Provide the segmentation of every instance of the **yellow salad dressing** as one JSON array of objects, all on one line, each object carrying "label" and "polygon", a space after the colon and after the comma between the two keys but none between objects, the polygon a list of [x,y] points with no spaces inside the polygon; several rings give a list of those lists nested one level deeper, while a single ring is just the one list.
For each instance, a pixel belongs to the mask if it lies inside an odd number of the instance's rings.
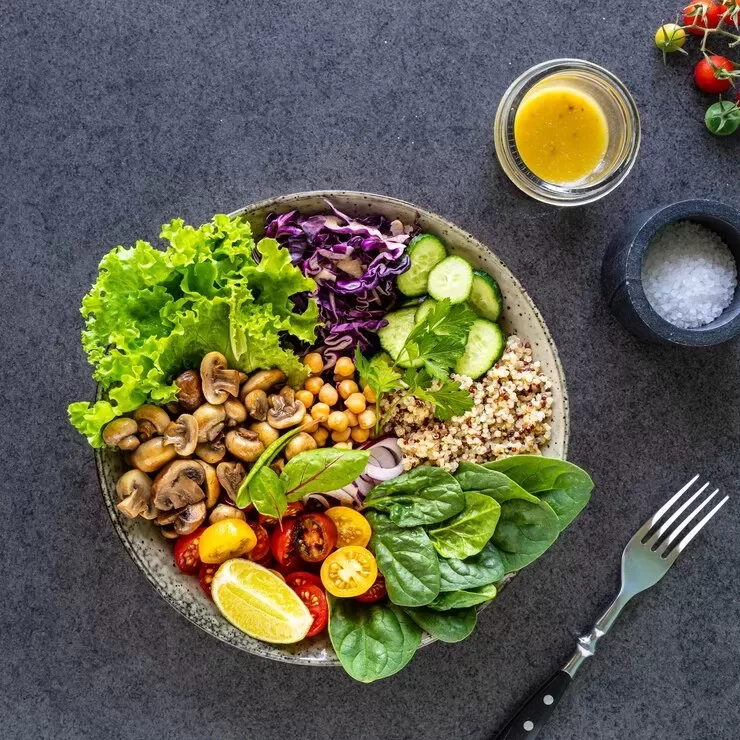
[{"label": "yellow salad dressing", "polygon": [[514,124],[514,132],[516,147],[523,162],[538,178],[553,184],[565,184],[580,180],[593,172],[601,162],[606,152],[608,140],[608,126],[606,118],[599,104],[589,95],[575,88],[563,85],[532,90],[522,101],[516,113]]}]

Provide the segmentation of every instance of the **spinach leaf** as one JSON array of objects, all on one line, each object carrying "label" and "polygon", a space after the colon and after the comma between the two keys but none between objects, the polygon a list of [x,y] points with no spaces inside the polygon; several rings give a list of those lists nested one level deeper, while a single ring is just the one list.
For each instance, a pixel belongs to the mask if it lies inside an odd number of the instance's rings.
[{"label": "spinach leaf", "polygon": [[468,637],[474,629],[477,621],[477,610],[472,607],[461,609],[454,609],[442,612],[425,607],[418,608],[408,608],[404,610],[418,626],[435,638],[446,643],[452,643],[461,641]]},{"label": "spinach leaf", "polygon": [[530,493],[535,495],[549,504],[556,513],[561,531],[567,527],[580,513],[589,501],[594,484],[588,473],[577,466],[565,461],[539,456],[519,455],[484,464],[485,468],[503,473]]},{"label": "spinach leaf", "polygon": [[269,467],[262,467],[252,479],[249,485],[249,493],[251,501],[260,514],[280,519],[287,509],[287,503],[284,485],[274,470]]},{"label": "spinach leaf", "polygon": [[369,451],[332,448],[325,448],[302,452],[294,457],[286,464],[280,476],[285,488],[288,502],[297,501],[309,493],[326,493],[343,487],[351,483],[363,473],[370,455]]},{"label": "spinach leaf", "polygon": [[493,498],[501,504],[512,499],[518,499],[538,503],[539,499],[524,489],[506,475],[500,472],[487,469],[483,466],[467,462],[461,462],[455,476],[464,491],[476,491]]},{"label": "spinach leaf", "polygon": [[488,496],[475,492],[465,492],[465,509],[461,512],[441,525],[429,531],[429,536],[435,549],[444,558],[464,558],[475,555],[481,551],[493,534],[500,516],[501,508],[497,501]]},{"label": "spinach leaf", "polygon": [[433,610],[444,611],[472,607],[484,603],[493,599],[497,594],[496,585],[490,584],[474,589],[463,590],[441,593],[434,601],[429,604],[429,608]]},{"label": "spinach leaf", "polygon": [[440,560],[440,592],[466,590],[497,582],[505,575],[504,559],[501,552],[489,541],[480,553],[462,560],[453,558]]},{"label": "spinach leaf", "polygon": [[353,600],[329,596],[329,636],[335,652],[346,672],[356,680],[367,683],[390,676],[403,668],[411,659],[421,644],[421,630],[403,610],[391,604],[361,604]]},{"label": "spinach leaf", "polygon": [[500,520],[491,540],[502,552],[507,573],[519,569],[532,562],[548,549],[557,538],[560,531],[556,514],[548,504],[542,501],[537,504],[522,500],[509,500],[502,505]]},{"label": "spinach leaf", "polygon": [[423,466],[401,475],[372,489],[365,500],[364,506],[388,513],[392,522],[401,527],[410,527],[441,522],[463,510],[465,506],[465,498],[458,483],[452,475],[437,467]]},{"label": "spinach leaf", "polygon": [[370,511],[367,516],[374,531],[369,546],[376,556],[378,567],[385,578],[389,597],[392,602],[400,606],[424,606],[434,599],[439,592],[440,584],[439,560],[426,532],[421,527],[403,528],[394,525],[386,516]]}]

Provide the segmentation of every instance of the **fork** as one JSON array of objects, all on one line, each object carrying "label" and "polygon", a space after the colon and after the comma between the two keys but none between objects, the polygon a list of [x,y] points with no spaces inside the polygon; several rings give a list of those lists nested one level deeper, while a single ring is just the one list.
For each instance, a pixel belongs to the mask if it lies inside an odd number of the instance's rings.
[{"label": "fork", "polygon": [[629,541],[623,552],[621,564],[621,588],[617,596],[589,633],[579,639],[576,651],[567,663],[559,670],[527,701],[499,734],[493,740],[530,740],[536,737],[549,718],[584,661],[595,654],[598,640],[608,632],[627,603],[637,594],[655,585],[666,573],[691,541],[728,500],[727,495],[707,513],[684,535],[685,530],[708,505],[720,490],[718,488],[688,513],[682,516],[709,486],[708,481],[669,515],[669,512],[700,478],[698,474],[646,521]]}]

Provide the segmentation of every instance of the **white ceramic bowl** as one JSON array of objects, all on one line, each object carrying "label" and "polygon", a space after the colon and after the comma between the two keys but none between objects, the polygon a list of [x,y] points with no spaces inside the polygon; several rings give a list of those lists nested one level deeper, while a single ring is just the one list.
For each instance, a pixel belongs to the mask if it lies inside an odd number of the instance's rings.
[{"label": "white ceramic bowl", "polygon": [[[326,191],[301,193],[277,197],[248,206],[233,213],[249,220],[257,237],[263,234],[265,217],[273,211],[284,212],[295,208],[311,214],[327,211],[325,199],[330,199],[338,209],[352,216],[380,214],[409,223],[417,222],[422,231],[435,234],[443,240],[451,253],[462,255],[476,267],[490,273],[499,283],[504,299],[503,329],[509,334],[516,333],[532,342],[534,354],[551,380],[554,399],[551,441],[543,451],[547,456],[565,459],[569,434],[568,403],[564,375],[555,345],[540,313],[522,286],[506,267],[490,250],[461,229],[438,216],[406,202],[385,196],[359,192]],[[310,639],[292,646],[271,645],[250,638],[223,619],[211,601],[204,596],[195,577],[182,575],[174,565],[171,543],[162,538],[153,523],[138,519],[131,521],[119,515],[116,509],[115,484],[125,467],[121,454],[104,448],[96,451],[95,456],[102,493],[114,527],[127,551],[144,575],[166,601],[191,622],[220,640],[253,654],[286,662],[326,666],[339,664],[326,635]],[[433,638],[426,634],[423,644],[431,643]]]}]

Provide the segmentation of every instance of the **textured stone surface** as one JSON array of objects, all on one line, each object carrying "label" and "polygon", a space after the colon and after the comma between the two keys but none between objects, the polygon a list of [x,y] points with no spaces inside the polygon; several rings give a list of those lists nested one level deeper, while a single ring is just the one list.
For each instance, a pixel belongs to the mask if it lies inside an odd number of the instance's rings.
[{"label": "textured stone surface", "polygon": [[[576,633],[590,626],[617,587],[619,553],[632,532],[669,492],[700,470],[729,493],[738,494],[739,343],[698,351],[645,345],[625,332],[610,316],[599,291],[599,270],[605,243],[626,215],[671,200],[718,195],[738,207],[740,138],[712,139],[703,131],[703,98],[692,88],[689,62],[676,58],[665,69],[650,40],[655,27],[678,9],[674,2],[591,4],[558,0],[545,15],[506,2],[354,2],[352,11],[333,1],[113,3],[108,0],[10,2],[0,12],[0,258],[2,281],[0,300],[4,471],[0,499],[2,570],[0,717],[2,738],[346,738],[391,740],[488,738],[520,701],[570,654]],[[182,620],[146,583],[117,540],[103,507],[90,452],[66,422],[65,405],[94,391],[78,340],[78,304],[105,249],[156,235],[160,223],[176,215],[195,223],[271,194],[328,187],[382,191],[439,211],[490,245],[530,290],[560,346],[572,402],[571,459],[591,470],[599,485],[590,508],[549,553],[522,574],[482,616],[476,634],[460,645],[428,647],[397,677],[367,687],[354,683],[340,672],[269,663],[226,647]],[[740,718],[738,586],[740,512],[734,501],[660,585],[631,607],[577,680],[542,738],[699,740],[736,737]],[[507,182],[492,157],[491,127],[498,99],[512,78],[537,60],[574,55],[602,63],[623,78],[635,95],[643,117],[644,146],[631,178],[609,198],[580,210],[556,210],[526,199]]]}]

